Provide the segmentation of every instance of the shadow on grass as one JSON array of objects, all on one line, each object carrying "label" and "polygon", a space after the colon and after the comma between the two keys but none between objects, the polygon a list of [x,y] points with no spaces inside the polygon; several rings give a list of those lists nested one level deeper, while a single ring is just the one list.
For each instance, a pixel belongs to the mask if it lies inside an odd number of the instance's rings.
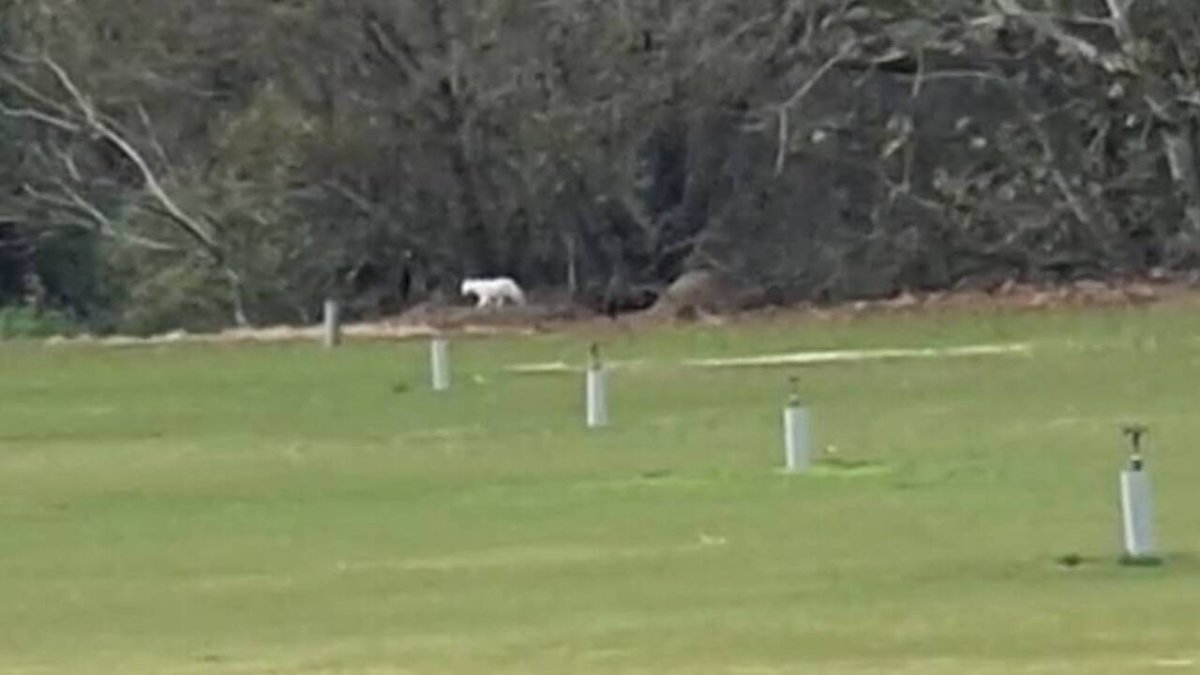
[{"label": "shadow on grass", "polygon": [[891,473],[895,470],[885,463],[867,460],[854,460],[839,458],[823,458],[816,461],[806,474],[818,477],[859,477],[885,475]]},{"label": "shadow on grass", "polygon": [[1200,570],[1200,557],[1191,552],[1171,552],[1166,554],[1151,556],[1130,556],[1126,554],[1112,555],[1084,555],[1076,553],[1069,553],[1055,557],[1053,561],[1054,565],[1063,569],[1110,567],[1134,569],[1158,569],[1162,568]]}]

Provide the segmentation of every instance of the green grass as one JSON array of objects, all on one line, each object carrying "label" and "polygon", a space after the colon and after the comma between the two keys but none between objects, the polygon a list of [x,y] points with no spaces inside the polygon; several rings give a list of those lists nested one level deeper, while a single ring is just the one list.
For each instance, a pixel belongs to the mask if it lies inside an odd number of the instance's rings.
[{"label": "green grass", "polygon": [[[1065,313],[921,317],[658,331],[607,339],[609,355],[653,359],[652,366],[614,375],[611,428],[594,433],[581,429],[581,383],[575,376],[507,376],[507,363],[583,358],[583,337],[456,341],[455,389],[443,395],[427,391],[424,343],[355,345],[328,353],[312,345],[114,349],[9,345],[0,354],[0,673],[864,673],[1163,672],[1200,658],[1200,465],[1196,386],[1200,379],[1200,314],[1188,307]],[[671,366],[684,357],[751,355],[781,350],[946,345],[1030,340],[1035,356],[836,365],[800,369],[700,371]],[[1131,418],[1149,423],[1163,565],[1120,566],[1115,498],[1123,451],[1118,424]],[[806,476],[781,475],[780,408],[792,373],[799,373],[820,447],[836,446],[838,461]]]}]

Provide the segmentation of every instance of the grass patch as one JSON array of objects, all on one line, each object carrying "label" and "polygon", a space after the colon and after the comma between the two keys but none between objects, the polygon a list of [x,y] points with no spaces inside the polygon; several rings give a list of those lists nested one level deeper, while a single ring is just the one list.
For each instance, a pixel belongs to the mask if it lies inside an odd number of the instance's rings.
[{"label": "grass patch", "polygon": [[[314,345],[182,346],[120,350],[11,344],[0,354],[0,672],[243,673],[881,673],[1142,672],[1200,657],[1194,595],[1200,591],[1200,509],[1192,487],[1200,478],[1194,388],[1200,369],[1200,314],[1174,307],[1036,315],[1007,314],[678,329],[611,337],[603,347],[611,359],[665,362],[816,350],[912,348],[1018,342],[1034,346],[1028,357],[836,363],[804,369],[629,368],[612,373],[611,428],[584,430],[581,376],[522,377],[504,370],[513,363],[580,362],[587,342],[563,336],[456,341],[452,392],[429,392],[425,343],[356,344],[331,352]],[[1174,553],[1151,575],[1112,564],[1119,547],[1117,476],[1127,452],[1118,425],[1128,418],[1150,423],[1159,530]],[[782,476],[781,408],[796,372],[823,452],[809,476]]]},{"label": "grass patch", "polygon": [[848,460],[837,458],[824,458],[813,464],[808,473],[814,476],[843,477],[859,477],[885,475],[892,472],[892,468],[883,463],[866,460]]}]

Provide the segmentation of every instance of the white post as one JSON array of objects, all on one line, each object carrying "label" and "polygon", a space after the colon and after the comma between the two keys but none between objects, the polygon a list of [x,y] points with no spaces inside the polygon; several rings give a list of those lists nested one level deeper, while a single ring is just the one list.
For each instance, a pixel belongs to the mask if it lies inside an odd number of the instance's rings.
[{"label": "white post", "polygon": [[806,471],[810,467],[809,415],[807,410],[803,408],[797,398],[793,397],[789,402],[784,411],[784,425],[786,460],[786,470],[790,473],[797,473]]},{"label": "white post", "polygon": [[450,387],[450,369],[448,340],[444,336],[438,335],[431,340],[430,346],[431,378],[432,387],[434,391],[447,391]]},{"label": "white post", "polygon": [[1147,432],[1146,426],[1132,425],[1124,428],[1124,433],[1130,438],[1132,449],[1128,468],[1120,473],[1120,489],[1123,543],[1126,557],[1132,560],[1152,559],[1156,553],[1156,546],[1153,522],[1152,493],[1149,475],[1145,470],[1141,447],[1141,439]]},{"label": "white post", "polygon": [[808,470],[811,462],[809,431],[810,425],[808,412],[802,405],[799,390],[799,378],[794,376],[789,378],[791,392],[784,410],[785,471],[789,473],[800,473]]},{"label": "white post", "polygon": [[608,425],[607,386],[606,373],[600,360],[597,346],[593,344],[590,349],[590,357],[586,378],[586,419],[588,428],[598,428]]},{"label": "white post", "polygon": [[1141,470],[1126,470],[1121,472],[1120,482],[1124,547],[1126,555],[1132,559],[1142,559],[1155,557],[1156,546],[1153,528],[1153,520],[1151,486],[1148,474]]},{"label": "white post", "polygon": [[323,343],[328,348],[332,348],[336,347],[340,344],[341,340],[340,307],[338,301],[334,299],[327,299],[324,304],[323,312],[324,322]]}]

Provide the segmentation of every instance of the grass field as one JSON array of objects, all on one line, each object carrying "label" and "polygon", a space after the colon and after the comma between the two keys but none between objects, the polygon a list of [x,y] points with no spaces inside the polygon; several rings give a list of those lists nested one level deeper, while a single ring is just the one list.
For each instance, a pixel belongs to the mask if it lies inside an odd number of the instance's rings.
[{"label": "grass field", "polygon": [[[575,376],[516,376],[502,371],[510,363],[582,358],[584,338],[564,336],[455,342],[455,390],[437,395],[426,388],[426,344],[353,344],[331,353],[311,345],[116,349],[8,345],[0,353],[0,672],[31,673],[814,673],[1137,673],[1200,670],[1200,425],[1200,312],[1190,305],[1087,312],[926,317],[663,330],[608,338],[608,354],[650,362],[613,377],[612,428],[588,433],[581,425],[582,382]],[[1128,418],[1149,423],[1163,567],[1117,566],[1116,475],[1125,456],[1117,425]],[[674,366],[685,357],[753,355],[783,350],[948,345],[1030,341],[1033,356],[881,362],[790,369],[702,370]],[[819,442],[854,471],[826,464],[812,476],[781,475],[780,411],[788,374],[800,373]],[[1054,561],[1069,553],[1084,563],[1068,570]]]}]

